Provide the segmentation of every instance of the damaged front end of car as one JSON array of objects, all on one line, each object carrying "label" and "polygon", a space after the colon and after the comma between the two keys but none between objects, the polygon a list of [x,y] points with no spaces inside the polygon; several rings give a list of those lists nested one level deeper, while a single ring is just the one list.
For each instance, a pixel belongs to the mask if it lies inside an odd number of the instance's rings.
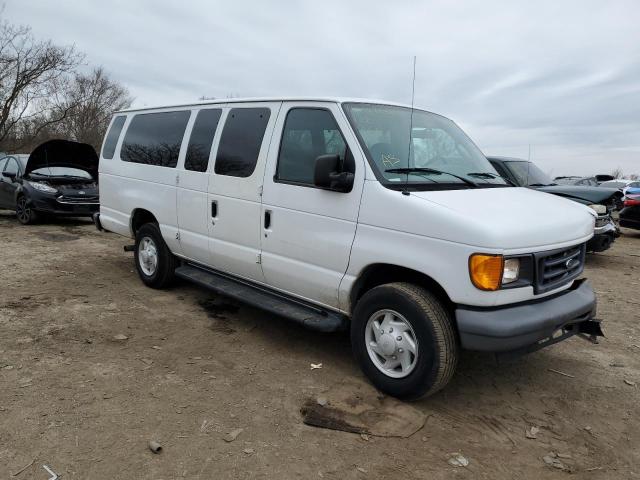
[{"label": "damaged front end of car", "polygon": [[594,232],[594,236],[587,244],[587,251],[593,253],[602,252],[610,248],[616,238],[620,236],[620,231],[618,227],[615,223],[612,216],[612,208],[602,204],[592,204],[588,206],[594,210],[597,215],[595,222]]},{"label": "damaged front end of car", "polygon": [[16,195],[22,195],[27,201],[29,207],[38,212],[42,213],[65,216],[90,216],[99,209],[98,172],[98,157],[93,147],[83,143],[57,139],[48,141],[36,147],[27,160],[22,181],[22,187]]},{"label": "damaged front end of car", "polygon": [[610,248],[614,242],[616,238],[620,236],[620,232],[619,228],[614,221],[612,214],[619,207],[620,197],[620,192],[613,189],[594,187],[551,186],[538,189],[576,202],[584,204],[593,210],[597,216],[595,221],[594,234],[593,238],[587,243],[587,252],[595,253],[604,251]]}]

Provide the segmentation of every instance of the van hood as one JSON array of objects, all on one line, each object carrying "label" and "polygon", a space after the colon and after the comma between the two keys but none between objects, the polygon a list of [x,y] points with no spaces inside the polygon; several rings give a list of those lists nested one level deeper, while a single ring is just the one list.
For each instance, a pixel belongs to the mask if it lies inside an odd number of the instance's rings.
[{"label": "van hood", "polygon": [[414,233],[430,236],[435,234],[441,238],[456,241],[461,241],[460,235],[464,237],[463,243],[501,249],[552,248],[556,245],[583,241],[592,236],[596,214],[592,209],[573,201],[526,188],[492,188],[446,191],[433,191],[411,192],[411,197],[436,204],[442,207],[438,215],[437,223],[422,225],[416,221]]},{"label": "van hood", "polygon": [[64,167],[80,169],[89,173],[95,181],[98,177],[98,168],[99,158],[94,148],[88,144],[59,139],[55,139],[43,143],[36,147],[29,156],[25,169],[25,175],[37,169],[51,167]]},{"label": "van hood", "polygon": [[541,187],[531,187],[537,190],[556,195],[585,204],[605,204],[610,203],[621,193],[618,189],[602,187],[585,186],[552,185]]}]

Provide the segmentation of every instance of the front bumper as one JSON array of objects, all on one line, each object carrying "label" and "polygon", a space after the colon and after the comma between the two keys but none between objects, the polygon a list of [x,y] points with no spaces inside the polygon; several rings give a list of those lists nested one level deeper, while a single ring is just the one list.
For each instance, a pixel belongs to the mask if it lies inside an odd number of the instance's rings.
[{"label": "front bumper", "polygon": [[58,197],[53,195],[37,192],[30,192],[29,197],[31,207],[38,212],[54,215],[67,216],[90,216],[94,213],[99,211],[99,203],[95,202],[89,202],[85,203],[77,202],[69,203],[62,200]]},{"label": "front bumper", "polygon": [[549,344],[556,343],[553,338],[562,333],[564,339],[579,333],[593,334],[594,318],[596,311],[596,298],[590,283],[585,280],[576,280],[571,289],[552,297],[529,303],[491,309],[462,306],[456,309],[456,318],[462,347],[469,350],[496,352],[509,352],[521,350],[533,351]]},{"label": "front bumper", "polygon": [[594,237],[587,242],[587,252],[601,252],[610,248],[616,237],[620,235],[617,227],[611,218],[609,218],[608,222],[601,226],[594,229]]}]

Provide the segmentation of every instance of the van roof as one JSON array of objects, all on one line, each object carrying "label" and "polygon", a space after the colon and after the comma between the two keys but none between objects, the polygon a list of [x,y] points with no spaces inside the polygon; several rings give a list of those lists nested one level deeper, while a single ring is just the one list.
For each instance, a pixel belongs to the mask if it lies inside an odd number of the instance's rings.
[{"label": "van roof", "polygon": [[[368,103],[404,107],[411,108],[411,105],[381,100],[356,98],[336,97],[311,97],[297,96],[295,97],[266,97],[244,98],[238,98],[216,99],[182,104],[160,105],[137,108],[131,108],[120,110],[114,113],[124,113],[158,109],[173,108],[198,107],[205,105],[227,104],[255,102],[278,102],[289,101],[312,102],[320,102],[345,103],[349,102],[360,103]],[[424,110],[424,109],[414,106],[415,110]]]}]

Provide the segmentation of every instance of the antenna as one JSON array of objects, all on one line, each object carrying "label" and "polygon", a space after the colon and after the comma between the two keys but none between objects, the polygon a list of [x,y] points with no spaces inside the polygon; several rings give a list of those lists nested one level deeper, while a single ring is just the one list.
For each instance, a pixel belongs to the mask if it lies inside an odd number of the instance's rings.
[{"label": "antenna", "polygon": [[[413,58],[413,72],[412,85],[411,106],[410,123],[408,143],[408,153],[407,168],[409,168],[410,159],[411,155],[412,133],[413,120],[414,108],[415,88],[416,68],[416,61],[417,57],[415,55]],[[408,177],[408,171],[407,174]]]},{"label": "antenna", "polygon": [[527,170],[526,185],[524,186],[528,186],[529,184],[530,167],[531,163],[531,144],[529,144],[528,147],[528,153]]}]

